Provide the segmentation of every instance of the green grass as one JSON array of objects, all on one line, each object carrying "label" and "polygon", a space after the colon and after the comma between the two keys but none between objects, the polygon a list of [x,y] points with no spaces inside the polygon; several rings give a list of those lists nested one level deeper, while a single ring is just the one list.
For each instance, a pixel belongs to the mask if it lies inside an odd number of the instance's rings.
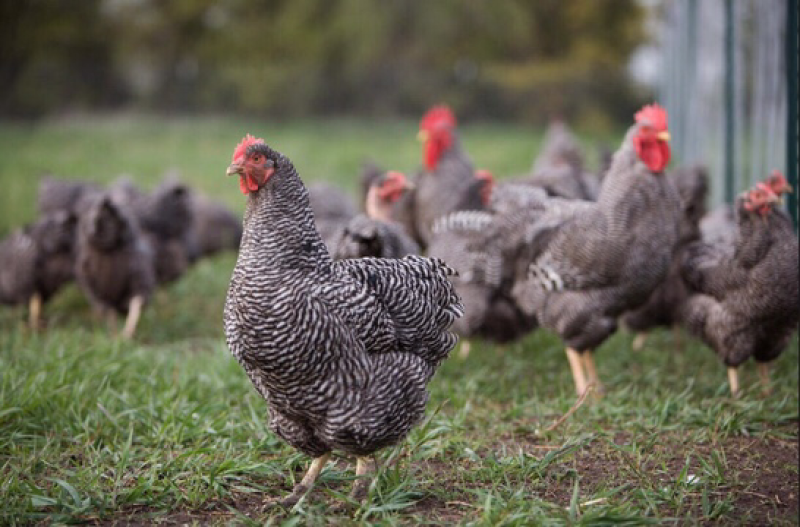
[{"label": "green grass", "polygon": [[[598,351],[598,369],[608,388],[604,399],[584,404],[553,432],[545,429],[575,403],[569,371],[559,339],[543,331],[504,348],[476,342],[468,359],[449,358],[431,384],[429,418],[400,447],[381,453],[382,471],[364,506],[336,513],[331,506],[348,492],[354,469],[341,458],[325,470],[315,491],[291,513],[259,510],[264,497],[285,495],[309,461],[278,441],[266,428],[267,407],[224,347],[220,313],[235,256],[225,255],[199,263],[179,283],[158,292],[146,311],[134,343],[118,342],[92,321],[87,303],[72,286],[45,307],[48,330],[38,334],[26,330],[21,309],[0,310],[0,524],[67,522],[272,523],[306,524],[375,522],[384,524],[465,523],[476,525],[698,523],[797,524],[798,348],[796,336],[774,369],[774,394],[761,397],[754,367],[747,365],[742,373],[743,398],[729,399],[724,368],[710,350],[693,341],[676,353],[670,332],[654,332],[643,351],[632,352],[630,335],[620,332]],[[102,181],[127,172],[150,188],[167,167],[179,168],[186,180],[241,210],[244,204],[236,183],[223,175],[233,148],[246,131],[262,136],[292,158],[306,180],[327,178],[355,190],[359,163],[367,156],[394,168],[411,171],[417,166],[420,151],[413,122],[368,123],[333,121],[272,124],[223,120],[100,119],[36,126],[0,124],[0,233],[34,217],[36,179],[41,171]],[[465,127],[465,144],[478,164],[503,175],[526,171],[542,133],[528,128],[485,124]]]}]

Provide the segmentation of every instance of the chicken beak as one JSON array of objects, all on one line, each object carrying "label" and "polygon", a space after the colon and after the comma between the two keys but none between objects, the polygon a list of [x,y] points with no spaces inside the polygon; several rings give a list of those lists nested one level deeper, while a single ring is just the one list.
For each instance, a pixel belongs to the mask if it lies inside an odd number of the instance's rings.
[{"label": "chicken beak", "polygon": [[244,172],[244,168],[242,164],[237,163],[232,163],[226,170],[226,176],[238,175],[242,175]]},{"label": "chicken beak", "polygon": [[420,130],[416,136],[418,141],[423,142],[423,143],[428,141],[430,135],[428,131],[426,130]]},{"label": "chicken beak", "polygon": [[413,182],[409,181],[406,181],[403,186],[403,189],[408,190],[413,190],[417,187],[416,186]]},{"label": "chicken beak", "polygon": [[660,140],[663,141],[668,142],[671,140],[671,136],[669,132],[665,130],[663,131],[658,133],[656,137]]}]

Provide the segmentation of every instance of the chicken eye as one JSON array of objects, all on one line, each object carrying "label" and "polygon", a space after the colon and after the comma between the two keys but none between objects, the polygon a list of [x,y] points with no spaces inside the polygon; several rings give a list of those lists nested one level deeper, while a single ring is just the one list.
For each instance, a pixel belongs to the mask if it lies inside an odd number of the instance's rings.
[{"label": "chicken eye", "polygon": [[263,157],[261,154],[257,154],[253,156],[253,162],[257,164],[259,164],[263,161]]}]

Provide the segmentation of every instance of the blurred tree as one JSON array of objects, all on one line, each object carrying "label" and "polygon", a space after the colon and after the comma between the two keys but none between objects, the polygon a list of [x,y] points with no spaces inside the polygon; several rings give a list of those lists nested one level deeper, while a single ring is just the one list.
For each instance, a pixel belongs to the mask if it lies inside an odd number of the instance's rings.
[{"label": "blurred tree", "polygon": [[[640,101],[624,70],[629,54],[643,40],[643,13],[637,0],[539,0],[440,0],[432,3],[419,0],[267,0],[258,2],[243,0],[95,0],[68,4],[74,9],[64,14],[66,3],[55,0],[32,0],[18,17],[19,34],[33,30],[34,36],[19,43],[17,37],[0,37],[17,43],[14,56],[24,63],[40,60],[62,29],[69,37],[52,60],[57,64],[97,63],[105,87],[123,79],[125,103],[161,111],[235,111],[276,116],[358,113],[374,115],[418,113],[434,102],[448,101],[464,116],[540,120],[554,114],[583,119],[629,119],[631,109]],[[14,60],[9,61],[7,78],[13,77],[12,105],[29,104],[18,87],[26,75],[14,74]],[[69,75],[69,66],[59,66],[66,84],[83,85]],[[49,13],[54,5],[61,10],[36,23],[37,14]],[[51,99],[63,102],[64,90],[58,90]],[[88,92],[88,96],[108,100],[108,94]]]}]

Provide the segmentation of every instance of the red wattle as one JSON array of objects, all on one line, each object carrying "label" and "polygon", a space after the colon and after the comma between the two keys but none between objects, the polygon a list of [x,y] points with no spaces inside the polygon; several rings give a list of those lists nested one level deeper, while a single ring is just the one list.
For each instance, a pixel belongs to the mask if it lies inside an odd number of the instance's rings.
[{"label": "red wattle", "polygon": [[435,170],[441,156],[452,144],[452,136],[448,133],[440,133],[437,137],[432,137],[426,141],[425,146],[424,159],[426,167],[430,170]]},{"label": "red wattle", "polygon": [[666,167],[670,160],[671,152],[668,143],[661,141],[643,141],[638,137],[634,137],[633,141],[635,149],[639,157],[649,170],[656,172],[662,172]]}]

